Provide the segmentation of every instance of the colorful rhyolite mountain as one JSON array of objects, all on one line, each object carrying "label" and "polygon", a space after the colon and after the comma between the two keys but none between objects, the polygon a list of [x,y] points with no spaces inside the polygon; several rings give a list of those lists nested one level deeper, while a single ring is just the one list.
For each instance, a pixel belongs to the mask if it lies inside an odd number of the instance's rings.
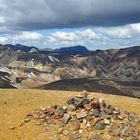
[{"label": "colorful rhyolite mountain", "polygon": [[0,77],[1,87],[8,88],[14,87],[15,88],[38,88],[49,89],[72,90],[76,90],[87,89],[93,91],[100,91],[110,93],[132,96],[136,97],[140,97],[139,91],[140,75],[140,47],[138,46],[128,48],[118,49],[99,50],[95,51],[89,51],[86,47],[82,46],[77,46],[65,48],[55,49],[56,50],[46,49],[40,50],[35,47],[30,47],[18,44],[14,45],[6,44],[8,45],[0,45],[0,65],[1,63],[0,72]]}]

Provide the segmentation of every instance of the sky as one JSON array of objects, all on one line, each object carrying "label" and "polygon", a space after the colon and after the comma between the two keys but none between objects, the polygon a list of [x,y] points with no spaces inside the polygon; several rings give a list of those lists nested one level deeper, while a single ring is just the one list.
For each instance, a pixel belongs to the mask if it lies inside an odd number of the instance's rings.
[{"label": "sky", "polygon": [[35,46],[39,48],[55,48],[82,45],[92,50],[99,49],[117,48],[121,48],[133,46],[140,45],[140,0],[0,0],[0,44],[21,44],[31,46]]}]

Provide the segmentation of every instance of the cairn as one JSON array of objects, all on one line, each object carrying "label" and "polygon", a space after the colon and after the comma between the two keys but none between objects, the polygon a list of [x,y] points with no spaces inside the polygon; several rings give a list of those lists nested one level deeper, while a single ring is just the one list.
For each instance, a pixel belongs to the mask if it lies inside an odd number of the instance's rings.
[{"label": "cairn", "polygon": [[[86,138],[84,139],[91,140],[113,140],[118,138],[118,140],[139,140],[140,132],[139,128],[140,124],[140,119],[136,114],[123,110],[118,107],[115,107],[107,103],[101,98],[95,98],[91,93],[90,95],[87,91],[83,91],[82,93],[75,96],[71,98],[66,101],[66,105],[52,105],[45,107],[40,108],[42,109],[35,111],[31,112],[26,116],[36,121],[40,122],[39,125],[43,124],[46,128],[46,129],[53,125],[53,126],[57,128],[57,133],[61,135],[69,136],[71,140],[72,139],[80,139],[84,133],[85,132],[100,132],[100,136],[99,133],[98,133],[92,136]],[[108,135],[110,137],[106,138],[104,134]],[[70,130],[68,129],[71,128]]]}]

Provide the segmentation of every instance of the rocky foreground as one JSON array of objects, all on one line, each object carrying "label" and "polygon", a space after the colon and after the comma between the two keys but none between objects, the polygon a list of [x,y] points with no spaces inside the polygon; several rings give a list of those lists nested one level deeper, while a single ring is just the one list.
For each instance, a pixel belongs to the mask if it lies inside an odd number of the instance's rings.
[{"label": "rocky foreground", "polygon": [[[24,121],[21,123],[21,127],[22,126],[26,123],[30,122],[32,120],[38,125],[44,126],[46,132],[53,131],[53,135],[48,139],[53,140],[59,140],[64,139],[64,136],[69,137],[70,140],[78,139],[85,140],[139,140],[140,136],[140,118],[134,113],[129,112],[119,108],[120,107],[113,106],[107,103],[101,98],[96,98],[92,95],[84,91],[84,92],[71,98],[66,101],[66,105],[50,105],[46,107],[41,107],[41,109],[33,111],[27,114]],[[94,132],[94,134],[91,133]],[[13,129],[15,128],[10,128]]]}]

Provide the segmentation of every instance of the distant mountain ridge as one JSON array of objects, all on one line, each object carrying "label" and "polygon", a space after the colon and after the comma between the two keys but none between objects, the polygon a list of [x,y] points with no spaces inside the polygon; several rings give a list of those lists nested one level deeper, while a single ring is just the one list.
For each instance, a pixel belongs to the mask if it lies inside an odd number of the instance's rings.
[{"label": "distant mountain ridge", "polygon": [[54,52],[64,54],[74,54],[72,55],[79,54],[85,54],[89,53],[89,51],[86,47],[82,46],[78,45],[80,46],[67,47],[56,49],[55,48]]},{"label": "distant mountain ridge", "polygon": [[24,52],[29,53],[39,53],[39,49],[36,47],[31,46],[31,47],[19,44],[14,45],[8,44],[3,45],[8,48],[13,50],[14,51]]},{"label": "distant mountain ridge", "polygon": [[9,44],[5,44],[4,47],[11,49],[14,51],[24,52],[29,53],[35,53],[33,54],[38,53],[42,54],[49,53],[56,53],[61,54],[65,55],[63,54],[71,55],[82,54],[86,54],[90,52],[86,47],[82,46],[79,45],[79,46],[66,47],[55,49],[46,48],[42,49],[38,49],[37,47],[31,46],[27,46],[19,44],[13,45]]},{"label": "distant mountain ridge", "polygon": [[[90,80],[92,88],[92,90],[98,90],[111,92],[112,86],[116,88],[113,90],[117,93],[124,94],[130,91],[133,93],[127,93],[129,95],[139,97],[138,95],[140,90],[134,83],[139,83],[140,79],[140,46],[136,46],[127,48],[102,50],[90,51],[82,46],[77,46],[65,48],[62,48],[54,50],[40,50],[35,47],[29,47],[22,45],[10,46],[0,45],[0,63],[1,67],[6,67],[10,74],[5,77],[10,80],[6,80],[4,75],[1,76],[1,81],[5,83],[6,81],[10,85],[16,85],[20,88],[40,88],[49,89],[51,85],[51,87],[55,87],[55,85],[59,85],[59,89],[65,89],[65,85],[58,83],[54,85],[50,84],[49,83],[61,80],[65,83],[65,80],[70,79],[70,84],[75,79],[83,78],[84,84],[89,81],[84,79],[88,77],[98,78],[98,81]],[[77,90],[76,88],[82,89],[81,87],[75,86],[75,84],[69,87],[75,87],[72,89]],[[79,79],[76,83],[80,86],[85,86],[80,84],[79,83]],[[99,88],[94,88],[93,83]],[[118,81],[127,81],[123,83],[121,82],[115,82]],[[128,80],[130,84],[126,84]],[[103,80],[108,79],[110,80]]]}]

